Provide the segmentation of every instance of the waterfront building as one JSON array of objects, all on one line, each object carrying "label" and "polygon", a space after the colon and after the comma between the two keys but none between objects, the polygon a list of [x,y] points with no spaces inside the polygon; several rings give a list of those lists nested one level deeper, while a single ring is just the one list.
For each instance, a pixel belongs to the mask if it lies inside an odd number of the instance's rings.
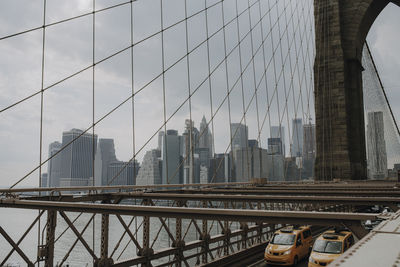
[{"label": "waterfront building", "polygon": [[[93,135],[88,133],[83,133],[83,131],[78,129],[73,129],[69,131],[63,132],[62,142],[62,146],[66,148],[61,151],[62,164],[61,165],[61,178],[68,179],[79,179],[77,180],[93,179],[94,159],[94,154],[96,153],[97,141],[97,135]],[[85,182],[76,182],[79,184],[85,184]],[[67,182],[71,184],[76,184],[73,182]]]},{"label": "waterfront building", "polygon": [[383,112],[378,111],[376,112],[369,112],[367,116],[368,116],[367,132],[367,147],[368,169],[368,177],[371,179],[382,179],[386,178],[387,174],[387,161],[386,144],[384,134],[384,125]]},{"label": "waterfront building", "polygon": [[174,130],[167,130],[166,136],[164,135],[162,143],[162,149],[161,153],[162,159],[162,184],[181,184],[183,181],[182,177],[183,167],[181,154],[180,149],[180,139],[178,135],[178,131]]},{"label": "waterfront building", "polygon": [[60,186],[61,170],[62,161],[61,152],[58,152],[61,150],[62,146],[61,142],[55,141],[49,145],[49,150],[48,154],[50,159],[48,162],[48,172],[47,186],[50,187],[56,187]]},{"label": "waterfront building", "polygon": [[116,157],[114,143],[114,139],[108,139],[100,138],[99,140],[97,149],[95,157],[95,185],[97,186],[104,185],[108,185],[112,177],[108,172],[108,169],[111,162],[116,162],[118,161]]}]

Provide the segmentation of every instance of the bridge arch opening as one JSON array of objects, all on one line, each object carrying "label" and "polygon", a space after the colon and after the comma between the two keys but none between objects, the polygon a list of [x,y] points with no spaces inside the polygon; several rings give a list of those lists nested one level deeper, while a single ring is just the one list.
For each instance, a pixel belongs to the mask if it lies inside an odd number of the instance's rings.
[{"label": "bridge arch opening", "polygon": [[[358,53],[362,53],[362,49],[369,33],[375,22],[384,9],[388,8],[392,8],[396,5],[400,8],[400,0],[383,1],[377,0],[373,0],[369,7],[365,12],[363,16],[360,24],[358,33],[356,37],[357,42],[356,42],[358,50],[357,51]],[[358,54],[359,58],[361,58],[361,54]]]},{"label": "bridge arch opening", "polygon": [[317,154],[315,168],[315,180],[332,180],[336,179],[353,180],[363,180],[367,178],[367,171],[364,111],[362,77],[363,68],[362,63],[362,52],[367,35],[374,22],[388,4],[393,3],[400,6],[400,0],[355,0],[351,1],[339,0],[332,1],[314,0],[316,20],[316,55],[314,68],[315,84]]},{"label": "bridge arch opening", "polygon": [[400,36],[396,35],[400,21],[398,15],[400,12],[400,8],[390,2],[378,16],[370,28],[366,39],[368,46],[364,45],[362,56],[362,65],[364,69],[362,74],[363,84],[364,108],[366,133],[368,177],[370,179],[382,179],[388,177],[396,177],[397,175],[393,170],[396,163],[400,162],[400,138],[398,128],[398,114],[400,114],[400,109],[395,105],[396,101],[400,95],[400,88],[396,88],[398,81],[398,69],[400,65],[400,55],[397,51],[397,46],[400,41]]}]

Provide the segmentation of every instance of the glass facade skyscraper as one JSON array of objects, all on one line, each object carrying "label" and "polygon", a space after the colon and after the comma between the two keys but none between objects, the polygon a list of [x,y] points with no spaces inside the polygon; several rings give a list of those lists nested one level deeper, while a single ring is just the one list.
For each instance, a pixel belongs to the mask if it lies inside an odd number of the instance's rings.
[{"label": "glass facade skyscraper", "polygon": [[370,179],[384,179],[387,175],[387,161],[386,144],[384,134],[384,125],[383,112],[380,111],[376,112],[368,112],[367,137],[367,145],[368,167],[368,175]]},{"label": "glass facade skyscraper", "polygon": [[49,145],[49,158],[52,157],[49,161],[48,164],[48,173],[47,186],[50,187],[56,187],[60,186],[61,171],[62,161],[62,157],[61,153],[63,152],[58,153],[62,147],[62,143],[55,141]]},{"label": "glass facade skyscraper", "polygon": [[[65,149],[61,153],[62,162],[61,169],[61,179],[66,179],[70,178],[71,180],[78,179],[84,180],[87,179],[92,179],[94,175],[93,172],[94,155],[96,151],[97,143],[97,135],[93,135],[88,133],[83,133],[83,131],[78,129],[73,129],[69,131],[63,132],[62,145]],[[83,184],[80,181],[79,184]],[[72,140],[77,139],[74,141]]]},{"label": "glass facade skyscraper", "polygon": [[291,156],[294,157],[302,157],[303,151],[303,126],[301,117],[296,119],[293,119],[292,124],[292,139]]},{"label": "glass facade skyscraper", "polygon": [[239,123],[231,123],[232,145],[231,143],[232,150],[236,149],[237,148],[244,148],[248,146],[248,128],[246,125]]}]

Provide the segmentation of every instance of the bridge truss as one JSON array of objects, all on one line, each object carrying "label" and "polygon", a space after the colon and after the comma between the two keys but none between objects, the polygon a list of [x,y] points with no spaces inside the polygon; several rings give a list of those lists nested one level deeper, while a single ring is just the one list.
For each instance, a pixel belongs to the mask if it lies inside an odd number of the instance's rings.
[{"label": "bridge truss", "polygon": [[[87,255],[87,262],[96,266],[191,266],[196,265],[225,266],[254,258],[259,258],[275,229],[285,225],[306,224],[317,226],[344,227],[350,228],[359,239],[369,233],[361,224],[368,220],[373,221],[384,218],[379,214],[363,213],[367,208],[377,205],[381,207],[391,207],[395,212],[398,208],[400,191],[394,183],[365,183],[352,184],[333,184],[259,185],[247,183],[238,184],[176,185],[147,187],[115,187],[10,189],[1,191],[5,196],[0,201],[0,207],[6,208],[39,210],[39,213],[24,233],[14,240],[4,227],[0,227],[0,233],[11,246],[10,252],[1,260],[3,265],[13,253],[17,253],[30,266],[42,263],[46,266],[61,266],[67,262],[77,249],[78,242]],[[44,238],[38,247],[38,255],[29,257],[20,247],[21,242],[41,219],[43,223]],[[58,243],[63,242],[63,238],[69,240],[72,235],[74,241],[69,250],[55,253]],[[98,239],[88,235],[92,226],[96,229]],[[82,190],[86,190],[86,194],[72,194]],[[38,195],[36,190],[42,191],[42,196]],[[386,196],[381,196],[382,192],[386,192]]]}]

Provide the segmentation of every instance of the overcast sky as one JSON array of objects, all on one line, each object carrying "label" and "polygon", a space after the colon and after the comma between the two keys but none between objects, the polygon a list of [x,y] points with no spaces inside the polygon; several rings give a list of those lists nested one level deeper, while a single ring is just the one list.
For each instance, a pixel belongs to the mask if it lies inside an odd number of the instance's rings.
[{"label": "overcast sky", "polygon": [[[95,127],[95,133],[101,138],[114,138],[119,160],[129,160],[135,151],[142,150],[137,156],[140,162],[145,151],[156,147],[156,137],[145,144],[164,122],[163,88],[165,89],[166,119],[179,109],[167,124],[167,129],[176,129],[182,134],[185,120],[191,115],[198,129],[203,114],[209,122],[212,108],[215,117],[213,121],[216,153],[224,152],[229,146],[229,122],[239,122],[243,116],[243,109],[248,109],[245,116],[250,138],[259,140],[264,148],[269,134],[269,126],[281,123],[286,127],[286,139],[289,143],[291,118],[298,117],[307,120],[314,117],[312,93],[312,15],[311,0],[280,0],[262,0],[260,5],[254,0],[250,1],[250,21],[247,0],[238,0],[239,28],[234,18],[237,12],[234,0],[225,0],[224,20],[227,25],[225,34],[228,57],[226,72],[224,61],[224,36],[221,28],[223,21],[220,1],[187,0],[188,23],[188,50],[192,52],[189,57],[189,76],[186,57],[165,73],[163,86],[162,67],[162,47],[160,29],[160,0],[139,0],[133,4],[134,43],[146,39],[133,48],[133,58],[130,48],[95,66],[94,119],[98,120],[123,101],[129,100]],[[47,160],[49,143],[61,140],[62,132],[74,128],[86,129],[91,126],[93,118],[93,72],[92,67],[63,82],[53,86],[56,82],[91,65],[93,53],[93,17],[89,15],[46,28],[43,88],[51,87],[43,93],[43,130],[42,159]],[[41,98],[39,94],[0,114],[0,186],[10,185],[39,164],[40,117]],[[35,31],[0,40],[0,110],[40,90],[42,79],[42,30]],[[392,104],[396,117],[400,117],[400,108],[396,103],[400,98],[400,83],[398,79],[400,66],[400,53],[396,52],[400,39],[397,33],[400,26],[399,7],[390,5],[374,24],[368,39]],[[95,58],[97,62],[131,45],[130,3],[95,14]],[[43,1],[34,0],[1,0],[0,5],[0,38],[43,25]],[[75,0],[46,0],[46,24],[92,12],[93,1]],[[186,23],[180,23],[164,31],[164,64],[166,69],[186,55]],[[186,18],[184,0],[163,0],[163,19],[164,29]],[[206,42],[199,46],[207,38],[206,27],[205,2],[208,7],[208,21],[210,60],[211,82],[207,79],[209,70]],[[135,144],[133,148],[132,105],[131,66],[132,58],[135,96],[133,100]],[[126,1],[96,0],[96,10]],[[22,185],[38,185],[38,172],[34,172]],[[238,37],[243,40],[240,47],[242,71],[240,67]],[[191,101],[185,101],[189,94],[188,79],[190,79]],[[225,99],[227,87],[232,90],[229,99]],[[286,13],[275,22],[286,6]],[[238,79],[246,66],[242,79]],[[260,25],[260,14],[264,17]],[[251,59],[254,52],[254,65]],[[45,164],[43,172],[48,171]],[[253,29],[249,36],[250,25]],[[265,42],[262,50],[262,38]],[[255,94],[255,83],[258,89]]]}]

